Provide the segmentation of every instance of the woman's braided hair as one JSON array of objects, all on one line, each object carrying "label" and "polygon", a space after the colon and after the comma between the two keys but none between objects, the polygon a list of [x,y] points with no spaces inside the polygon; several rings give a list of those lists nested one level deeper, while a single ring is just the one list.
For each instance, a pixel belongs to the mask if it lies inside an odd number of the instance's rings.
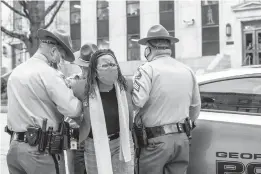
[{"label": "woman's braided hair", "polygon": [[103,50],[99,50],[92,54],[92,56],[91,56],[88,70],[87,81],[85,88],[85,95],[88,103],[89,96],[90,97],[95,97],[95,85],[98,81],[97,74],[97,70],[98,58],[104,55],[111,55],[114,59],[117,65],[118,73],[118,78],[117,80],[119,84],[121,90],[127,90],[127,84],[126,80],[122,74],[117,60],[113,51],[109,49],[101,49]]}]

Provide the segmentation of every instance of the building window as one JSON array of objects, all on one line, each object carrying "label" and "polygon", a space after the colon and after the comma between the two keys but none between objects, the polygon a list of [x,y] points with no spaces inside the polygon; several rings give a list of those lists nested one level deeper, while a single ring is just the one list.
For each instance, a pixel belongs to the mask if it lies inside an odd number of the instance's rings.
[{"label": "building window", "polygon": [[[159,1],[159,8],[160,20],[160,24],[166,28],[171,36],[175,37],[175,23],[174,8],[175,2],[173,1]],[[173,44],[171,48],[172,53],[172,57],[175,57],[175,44]]]},{"label": "building window", "polygon": [[135,60],[140,60],[140,44],[139,46],[138,41],[140,37],[140,35],[136,34],[138,35],[128,35],[128,40],[127,38],[128,44],[128,55],[127,59],[128,61]]},{"label": "building window", "polygon": [[[22,18],[24,18],[20,15],[16,13],[13,13],[13,29],[16,31],[21,31],[22,29]],[[20,12],[22,12],[22,7],[19,2],[20,1],[13,1],[13,7]]]},{"label": "building window", "polygon": [[74,52],[75,51],[79,50],[81,46],[81,6],[80,1],[70,1],[70,20],[71,36],[73,48]]},{"label": "building window", "polygon": [[140,46],[137,41],[140,39],[140,5],[139,1],[128,1],[126,2],[127,18],[127,50],[128,48],[127,55],[127,59],[128,61],[135,60],[140,60]]},{"label": "building window", "polygon": [[99,49],[108,49],[109,47],[109,1],[97,1],[97,45]]},{"label": "building window", "polygon": [[99,49],[109,49],[109,38],[108,37],[104,37],[102,38],[98,38],[97,41],[97,45]]},{"label": "building window", "polygon": [[216,55],[217,54],[220,52],[219,39],[219,7],[218,0],[217,1],[213,1],[203,0],[205,1],[200,1],[202,2],[201,6],[202,6],[201,10],[202,18],[202,56]]}]

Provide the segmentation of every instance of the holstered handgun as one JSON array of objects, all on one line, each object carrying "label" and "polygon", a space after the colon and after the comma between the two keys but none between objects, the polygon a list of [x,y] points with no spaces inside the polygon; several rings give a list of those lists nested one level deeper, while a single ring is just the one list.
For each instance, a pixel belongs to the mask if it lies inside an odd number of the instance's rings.
[{"label": "holstered handgun", "polygon": [[63,136],[59,133],[61,132],[54,132],[51,137],[51,140],[49,146],[49,153],[52,154],[61,154],[63,149],[62,148],[63,140]]},{"label": "holstered handgun", "polygon": [[47,133],[47,144],[46,148],[50,153],[51,147],[51,143],[53,131],[53,127],[49,127]]},{"label": "holstered handgun", "polygon": [[144,125],[142,122],[141,115],[140,117],[139,115],[135,117],[133,127],[133,134],[135,146],[139,147],[140,148],[146,147],[148,144],[148,140],[145,126]]},{"label": "holstered handgun", "polygon": [[62,131],[61,129],[63,136],[63,144],[62,146],[63,150],[66,150],[70,148],[70,126],[68,122],[63,121],[61,124],[63,125],[62,127]]},{"label": "holstered handgun", "polygon": [[70,138],[69,140],[70,130],[69,123],[68,123],[63,120],[60,124],[59,127],[58,131],[56,132],[49,133],[49,130],[48,133],[48,140],[49,144],[48,145],[48,149],[50,154],[58,154],[62,153],[62,151],[70,148]]},{"label": "holstered handgun", "polygon": [[46,129],[47,125],[47,119],[45,118],[44,120],[43,118],[42,129],[40,133],[40,139],[38,147],[38,151],[41,152],[45,151],[46,146],[47,142],[47,133]]},{"label": "holstered handgun", "polygon": [[187,117],[184,122],[184,128],[185,132],[189,139],[190,141],[192,139],[192,135],[191,134],[192,130],[196,127],[195,122],[191,122],[193,121],[188,117]]}]

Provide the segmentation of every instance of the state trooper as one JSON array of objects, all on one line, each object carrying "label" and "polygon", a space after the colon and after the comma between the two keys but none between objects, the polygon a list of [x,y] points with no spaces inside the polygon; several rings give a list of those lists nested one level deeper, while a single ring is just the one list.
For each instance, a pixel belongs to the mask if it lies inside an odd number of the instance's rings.
[{"label": "state trooper", "polygon": [[147,37],[139,40],[138,43],[146,46],[144,56],[148,61],[138,69],[134,76],[132,98],[136,114],[134,125],[143,124],[141,134],[136,137],[142,137],[142,144],[139,144],[140,148],[138,167],[138,172],[141,174],[185,174],[189,161],[189,139],[187,135],[192,128],[187,130],[185,122],[189,117],[193,122],[198,118],[200,110],[201,103],[198,85],[194,74],[190,68],[171,57],[171,44],[180,41],[176,38],[170,36],[167,30],[161,25],[154,25],[148,30]]},{"label": "state trooper", "polygon": [[72,50],[72,42],[69,35],[63,30],[52,30],[38,29],[38,36],[40,43],[38,50],[32,57],[13,70],[8,80],[7,88],[8,94],[8,109],[7,120],[9,132],[12,134],[9,150],[7,156],[7,162],[10,174],[47,174],[65,173],[64,157],[62,153],[64,149],[58,149],[62,139],[59,133],[51,135],[57,139],[50,139],[54,143],[48,147],[50,151],[44,150],[46,145],[45,138],[40,149],[40,142],[45,132],[43,127],[50,128],[50,133],[55,133],[59,128],[60,124],[64,118],[64,116],[78,119],[82,112],[82,102],[77,98],[82,98],[74,91],[67,87],[65,80],[57,69],[61,59],[71,62],[75,60]]},{"label": "state trooper", "polygon": [[[77,74],[75,74],[67,78],[68,83],[69,81],[69,86],[73,85],[78,80],[82,80],[87,78],[87,74],[89,65],[89,61],[93,53],[98,50],[98,48],[95,44],[91,43],[85,43],[80,49],[80,50],[74,53],[75,59],[76,60],[72,64],[78,65],[81,69],[81,73]],[[85,162],[84,157],[84,142],[78,145],[78,149],[73,150],[69,150],[67,151],[67,155],[68,163],[67,161],[69,172],[71,174],[75,173],[76,174],[86,174]],[[74,120],[67,117],[67,121],[70,123],[71,127],[73,127],[77,130],[79,130],[79,126]]]}]

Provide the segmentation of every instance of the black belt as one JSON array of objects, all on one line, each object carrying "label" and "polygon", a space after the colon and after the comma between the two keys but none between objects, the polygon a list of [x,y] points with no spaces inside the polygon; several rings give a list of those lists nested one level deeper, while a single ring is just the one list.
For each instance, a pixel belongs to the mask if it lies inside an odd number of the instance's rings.
[{"label": "black belt", "polygon": [[13,132],[12,137],[12,139],[20,142],[26,142],[26,132]]},{"label": "black belt", "polygon": [[182,123],[177,123],[175,124],[170,124],[161,126],[151,127],[146,127],[146,131],[148,139],[164,135],[168,134],[179,133],[183,133],[185,132],[184,128],[184,124]]},{"label": "black belt", "polygon": [[[115,139],[119,138],[120,135],[119,132],[116,133],[108,135],[109,142],[110,141],[111,141]],[[91,132],[88,137],[93,139],[93,136]]]}]

